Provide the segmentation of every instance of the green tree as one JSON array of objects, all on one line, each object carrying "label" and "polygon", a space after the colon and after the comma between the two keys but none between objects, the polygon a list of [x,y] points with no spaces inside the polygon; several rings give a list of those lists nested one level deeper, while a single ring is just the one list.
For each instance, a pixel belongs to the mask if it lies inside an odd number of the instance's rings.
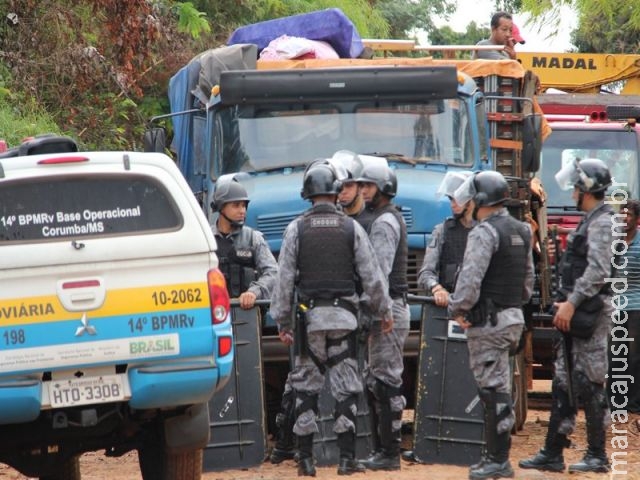
[{"label": "green tree", "polygon": [[570,7],[578,13],[578,26],[572,33],[572,42],[580,52],[591,53],[640,53],[640,9],[637,2],[630,2],[626,0],[546,0],[542,3],[538,0],[522,0],[522,10],[530,14],[538,25],[546,24],[558,27],[560,20],[562,7]]},{"label": "green tree", "polygon": [[481,27],[476,24],[477,23],[473,21],[468,24],[465,32],[459,32],[453,31],[450,27],[446,25],[433,31],[429,35],[430,43],[433,45],[474,45],[479,41],[487,38],[490,34],[490,29],[486,27]]}]

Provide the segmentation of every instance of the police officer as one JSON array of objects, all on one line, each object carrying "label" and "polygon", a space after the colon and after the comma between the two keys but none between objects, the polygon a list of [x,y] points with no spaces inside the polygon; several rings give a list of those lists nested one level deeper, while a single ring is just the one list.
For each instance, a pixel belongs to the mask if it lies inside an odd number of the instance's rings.
[{"label": "police officer", "polygon": [[[359,185],[356,180],[360,176],[363,166],[363,162],[360,156],[350,150],[339,150],[329,159],[316,159],[308,168],[315,164],[323,163],[332,165],[336,172],[338,179],[342,181],[342,187],[337,197],[337,203],[345,214],[355,219],[366,229],[371,215],[369,210],[365,209],[365,204],[359,189]],[[271,452],[269,459],[272,464],[278,464],[288,459],[295,458],[295,440],[292,430],[295,419],[295,409],[294,392],[291,386],[290,375],[288,375],[285,385],[279,412],[276,416],[276,424],[278,428],[275,445]]]},{"label": "police officer", "polygon": [[503,206],[509,194],[508,182],[498,171],[484,171],[471,176],[454,194],[457,203],[462,204],[470,200],[474,217],[479,222],[469,233],[460,273],[454,291],[449,298],[448,312],[466,332],[470,366],[476,380],[484,410],[485,451],[479,463],[470,466],[469,479],[508,478],[514,475],[509,459],[511,429],[515,421],[511,397],[511,373],[509,355],[516,350],[524,325],[522,306],[531,296],[533,285],[533,263],[531,247],[532,234],[528,225],[513,218]]},{"label": "police officer", "polygon": [[237,179],[235,174],[222,175],[216,183],[211,208],[218,213],[214,217],[212,228],[218,247],[217,252],[219,267],[225,278],[230,297],[239,299],[240,307],[244,309],[253,309],[256,299],[270,299],[277,272],[277,263],[261,233],[244,225],[249,199],[246,190]]},{"label": "police officer", "polygon": [[[365,232],[357,222],[337,210],[335,203],[341,184],[332,165],[328,163],[317,163],[308,168],[303,177],[302,198],[312,201],[313,207],[290,224],[285,231],[279,259],[279,272],[271,303],[270,314],[278,322],[280,340],[289,345],[294,344],[293,327],[294,290],[297,292],[298,317],[294,346],[296,353],[290,380],[295,393],[296,419],[293,430],[298,440],[298,474],[302,476],[315,476],[313,457],[313,435],[319,430],[316,421],[318,396],[323,386],[326,371],[329,376],[332,394],[336,400],[334,430],[340,452],[338,474],[343,475],[364,471],[364,467],[355,459],[357,396],[362,390],[362,382],[355,358],[355,331],[357,327],[356,315],[359,301],[363,300],[373,312],[391,322],[391,300],[387,294],[386,281],[375,258],[372,247]],[[356,292],[356,281],[360,282],[363,292],[361,299]]]},{"label": "police officer", "polygon": [[393,323],[388,323],[374,312],[362,310],[364,322],[369,324],[368,361],[365,376],[368,390],[375,413],[377,440],[377,447],[370,457],[363,462],[367,468],[374,470],[400,470],[401,418],[406,402],[402,392],[403,350],[409,330],[410,313],[406,298],[407,290],[407,259],[408,251],[406,226],[403,217],[392,202],[397,190],[397,177],[384,161],[366,164],[358,180],[363,198],[373,214],[373,219],[369,226],[369,236],[379,263],[388,282],[389,294],[393,300]]},{"label": "police officer", "polygon": [[461,266],[469,232],[475,223],[472,217],[472,210],[468,202],[463,205],[458,205],[453,196],[454,192],[470,176],[472,172],[447,172],[443,178],[436,195],[444,195],[449,199],[453,215],[435,227],[429,244],[426,249],[423,263],[418,276],[418,285],[425,290],[433,295],[437,306],[444,307],[448,306],[448,298],[453,289],[457,274]]},{"label": "police officer", "polygon": [[[558,472],[565,469],[563,449],[569,445],[568,437],[574,429],[576,397],[581,399],[585,410],[588,448],[581,461],[569,466],[569,472],[607,472],[609,468],[605,445],[605,422],[609,416],[605,390],[605,377],[608,368],[607,346],[610,318],[613,309],[610,290],[604,279],[611,278],[612,252],[612,208],[604,202],[605,191],[612,183],[610,171],[604,162],[598,159],[576,160],[556,173],[556,181],[564,188],[573,188],[573,198],[579,210],[585,212],[584,217],[568,238],[567,248],[562,258],[559,269],[561,274],[561,300],[554,304],[555,312],[553,324],[569,341],[563,341],[559,332],[555,347],[554,376],[552,382],[552,407],[544,447],[533,457],[520,462],[519,467]],[[594,312],[594,331],[586,339],[578,330],[576,310],[594,302],[600,306]]]}]

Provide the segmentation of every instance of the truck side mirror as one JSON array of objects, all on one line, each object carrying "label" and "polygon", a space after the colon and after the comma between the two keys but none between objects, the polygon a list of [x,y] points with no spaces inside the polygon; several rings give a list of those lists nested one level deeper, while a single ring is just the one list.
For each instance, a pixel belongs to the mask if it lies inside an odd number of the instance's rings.
[{"label": "truck side mirror", "polygon": [[524,116],[523,120],[522,139],[523,144],[522,155],[522,172],[537,172],[540,166],[540,158],[542,142],[541,130],[542,118],[541,114],[530,114]]},{"label": "truck side mirror", "polygon": [[166,130],[162,127],[151,127],[146,129],[143,136],[144,150],[146,152],[151,152],[164,153],[166,146]]}]

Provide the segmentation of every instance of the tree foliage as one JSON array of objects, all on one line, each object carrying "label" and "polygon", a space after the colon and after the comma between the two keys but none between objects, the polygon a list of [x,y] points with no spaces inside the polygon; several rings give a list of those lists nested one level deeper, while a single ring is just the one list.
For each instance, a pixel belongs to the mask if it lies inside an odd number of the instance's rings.
[{"label": "tree foliage", "polygon": [[533,17],[538,25],[546,24],[558,27],[561,17],[563,7],[569,7],[578,13],[578,26],[572,33],[572,42],[580,52],[595,53],[640,53],[640,9],[636,1],[620,0],[522,0],[522,9]]},{"label": "tree foliage", "polygon": [[[338,6],[353,21],[362,38],[407,38],[417,28],[430,32],[437,30],[433,22],[435,16],[446,17],[455,10],[455,0],[271,0],[192,0],[184,2],[169,0],[0,0],[4,21],[0,23],[0,98],[12,104],[3,114],[15,112],[17,118],[32,118],[33,112],[45,112],[57,125],[57,131],[71,135],[87,149],[137,149],[148,119],[168,111],[167,89],[170,77],[202,50],[223,45],[230,34],[237,26]],[[35,133],[31,131],[10,132],[17,138]],[[0,131],[0,137],[8,137],[7,132]],[[441,34],[443,40],[453,33]]]}]

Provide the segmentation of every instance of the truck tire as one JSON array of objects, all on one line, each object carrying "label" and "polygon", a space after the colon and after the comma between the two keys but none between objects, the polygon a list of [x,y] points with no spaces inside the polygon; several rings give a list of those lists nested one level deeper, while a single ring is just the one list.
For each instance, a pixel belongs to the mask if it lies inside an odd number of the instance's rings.
[{"label": "truck tire", "polygon": [[512,387],[512,397],[515,416],[515,423],[513,429],[513,434],[522,430],[526,421],[528,405],[528,394],[526,372],[526,367],[524,350],[520,350],[512,359],[513,370]]},{"label": "truck tire", "polygon": [[58,470],[55,474],[44,476],[39,476],[40,480],[81,480],[81,475],[79,461],[79,456],[76,455],[65,461],[61,463]]},{"label": "truck tire", "polygon": [[154,445],[146,445],[138,450],[140,470],[142,475],[143,480],[201,480],[202,471],[203,449],[198,449],[184,452],[177,454],[168,453],[162,446],[154,442]]}]

